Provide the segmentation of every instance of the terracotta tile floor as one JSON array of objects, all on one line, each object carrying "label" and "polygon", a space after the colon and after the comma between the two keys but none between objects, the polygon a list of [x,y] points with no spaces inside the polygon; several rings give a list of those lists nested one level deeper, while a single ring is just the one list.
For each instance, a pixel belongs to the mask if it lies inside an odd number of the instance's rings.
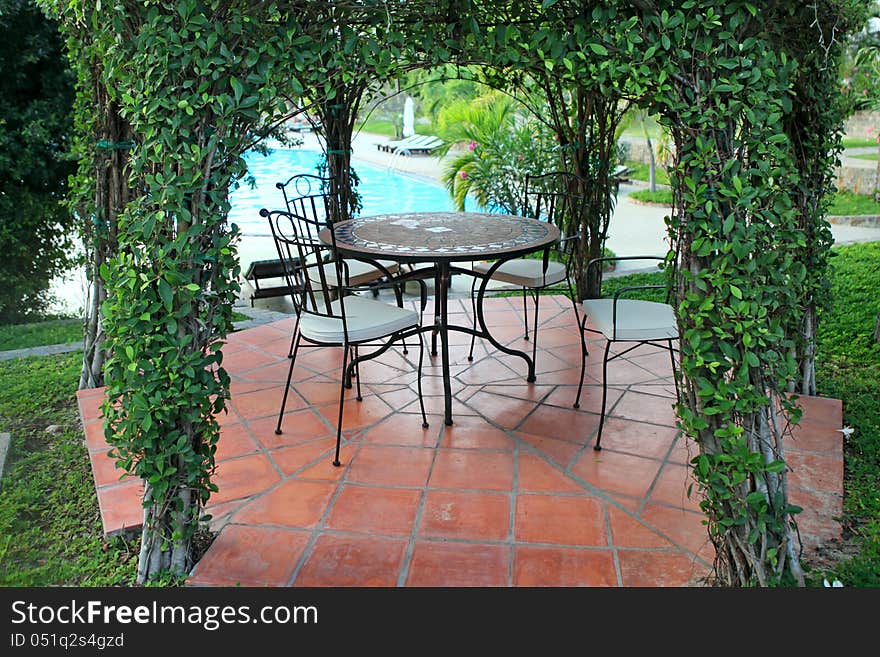
[{"label": "terracotta tile floor", "polygon": [[[676,586],[697,583],[708,573],[713,556],[696,499],[688,499],[688,459],[694,451],[676,431],[671,402],[674,395],[666,354],[646,346],[609,365],[609,415],[601,453],[591,449],[598,420],[601,343],[593,343],[581,410],[572,409],[579,371],[579,340],[571,306],[562,298],[543,297],[536,383],[525,383],[523,364],[478,342],[474,363],[467,361],[468,336],[454,334],[451,347],[455,425],[444,427],[439,361],[427,361],[423,381],[431,428],[422,429],[415,389],[417,348],[405,358],[398,348],[361,367],[362,403],[351,392],[344,407],[343,467],[331,466],[338,391],[340,349],[308,349],[297,365],[282,436],[272,432],[287,371],[287,352],[292,319],[231,334],[224,363],[233,380],[229,414],[223,418],[215,481],[219,487],[209,506],[219,535],[188,580],[192,586]],[[840,401],[804,398],[805,417],[788,449],[794,502],[804,507],[800,525],[805,549],[839,535],[843,467]],[[99,419],[100,390],[80,392],[79,399],[105,529],[109,534],[141,524],[140,482],[121,477],[107,456]],[[531,349],[520,336],[520,299],[486,299],[488,323],[513,347]],[[454,321],[469,322],[469,302],[449,301]]]}]

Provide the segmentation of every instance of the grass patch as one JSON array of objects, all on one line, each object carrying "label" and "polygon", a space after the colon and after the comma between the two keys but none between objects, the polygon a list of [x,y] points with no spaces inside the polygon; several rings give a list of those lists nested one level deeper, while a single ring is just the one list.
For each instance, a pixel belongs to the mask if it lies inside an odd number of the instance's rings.
[{"label": "grass patch", "polygon": [[83,325],[80,319],[57,319],[47,321],[16,325],[8,325],[0,326],[0,351],[81,341],[83,337]]},{"label": "grass patch", "polygon": [[375,118],[370,118],[365,121],[355,125],[355,132],[361,131],[376,134],[387,136],[393,138],[396,136],[396,127],[394,123],[388,120]]},{"label": "grass patch", "polygon": [[872,196],[845,191],[839,191],[835,196],[829,209],[829,215],[869,215],[880,214],[880,205],[874,201]]},{"label": "grass patch", "polygon": [[[624,163],[633,171],[629,174],[629,179],[649,182],[650,166],[644,163],[629,160]],[[666,169],[662,166],[658,165],[655,169],[656,183],[665,185],[669,185],[669,177]]]},{"label": "grass patch", "polygon": [[247,321],[251,319],[251,317],[245,314],[241,313],[237,311],[233,311],[232,316],[232,321],[235,322]]},{"label": "grass patch", "polygon": [[822,313],[818,329],[817,380],[820,395],[841,399],[844,403],[844,425],[856,429],[845,441],[845,473],[844,524],[847,536],[853,540],[860,550],[856,556],[839,564],[833,572],[846,586],[880,586],[880,490],[877,483],[880,479],[880,383],[880,346],[873,339],[875,319],[880,308],[875,290],[880,289],[880,242],[836,247],[833,251],[831,280],[833,305]]},{"label": "grass patch", "polygon": [[[133,585],[136,577],[137,545],[128,544],[121,537],[104,539],[90,465],[77,412],[75,397],[82,352],[55,356],[0,361],[0,431],[12,432],[12,446],[0,497],[0,586],[96,586]],[[60,432],[49,434],[45,430],[50,424],[64,427]]]},{"label": "grass patch", "polygon": [[659,189],[653,193],[649,190],[640,190],[632,192],[627,196],[632,199],[644,203],[649,203],[668,206],[671,206],[673,201],[672,189]]},{"label": "grass patch", "polygon": [[844,148],[857,148],[877,146],[877,139],[846,138],[842,139],[842,144]]},{"label": "grass patch", "polygon": [[857,159],[870,160],[874,161],[878,160],[878,153],[868,153],[866,154],[858,154],[849,156]]}]

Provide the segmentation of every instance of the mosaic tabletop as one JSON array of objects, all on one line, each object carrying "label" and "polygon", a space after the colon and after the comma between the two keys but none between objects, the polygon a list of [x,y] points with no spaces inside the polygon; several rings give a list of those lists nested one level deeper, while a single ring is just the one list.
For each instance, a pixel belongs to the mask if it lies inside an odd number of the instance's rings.
[{"label": "mosaic tabletop", "polygon": [[[538,250],[556,242],[560,235],[556,227],[546,222],[523,217],[493,214],[452,212],[418,212],[367,216],[339,223],[334,226],[337,249],[350,254],[363,254],[401,261],[462,261],[518,255]],[[320,236],[323,241],[330,243],[329,231],[325,229]]]}]

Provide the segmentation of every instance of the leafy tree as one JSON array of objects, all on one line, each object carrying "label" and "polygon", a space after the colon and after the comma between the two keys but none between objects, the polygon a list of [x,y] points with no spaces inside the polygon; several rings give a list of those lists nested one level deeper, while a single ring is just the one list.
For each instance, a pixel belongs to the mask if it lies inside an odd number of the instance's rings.
[{"label": "leafy tree", "polygon": [[493,92],[473,101],[461,100],[450,105],[439,113],[438,119],[439,131],[445,142],[446,149],[455,144],[464,146],[463,150],[448,163],[443,175],[443,181],[453,197],[457,209],[466,210],[468,196],[473,198],[479,208],[502,211],[513,214],[525,214],[524,201],[524,183],[526,174],[538,175],[550,171],[556,162],[555,145],[546,127],[519,114],[514,100],[498,92]]},{"label": "leafy tree", "polygon": [[72,76],[66,63],[56,23],[46,18],[30,0],[0,0],[0,254],[0,322],[19,322],[43,313],[51,300],[48,291],[51,280],[69,265],[71,217],[62,204],[67,190],[67,178],[74,168],[66,158],[71,127],[70,111],[73,100]]}]

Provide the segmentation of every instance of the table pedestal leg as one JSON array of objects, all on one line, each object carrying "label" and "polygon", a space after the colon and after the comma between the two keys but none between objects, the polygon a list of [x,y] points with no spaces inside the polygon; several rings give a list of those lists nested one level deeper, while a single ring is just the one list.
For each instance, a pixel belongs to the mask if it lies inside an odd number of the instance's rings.
[{"label": "table pedestal leg", "polygon": [[[449,354],[448,322],[447,299],[450,275],[449,262],[440,262],[437,269],[435,305],[439,307],[439,311],[435,306],[435,332],[431,335],[435,336],[439,333],[441,345],[441,361],[444,392],[444,403],[445,425],[453,425],[452,412],[452,399]],[[432,352],[436,355],[436,346]]]}]

